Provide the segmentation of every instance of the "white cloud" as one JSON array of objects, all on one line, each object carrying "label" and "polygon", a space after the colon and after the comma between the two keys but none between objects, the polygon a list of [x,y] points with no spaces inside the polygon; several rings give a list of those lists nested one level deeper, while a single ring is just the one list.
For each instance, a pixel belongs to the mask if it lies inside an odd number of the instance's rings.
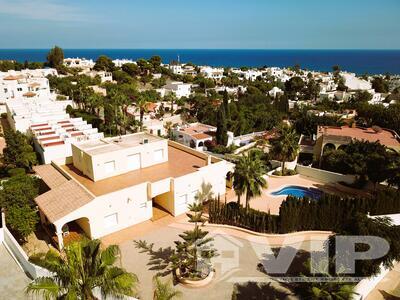
[{"label": "white cloud", "polygon": [[76,22],[78,21],[82,22],[92,20],[92,16],[85,13],[78,8],[71,5],[62,3],[56,0],[0,0],[0,14],[5,14],[27,19],[54,21],[72,21]]}]

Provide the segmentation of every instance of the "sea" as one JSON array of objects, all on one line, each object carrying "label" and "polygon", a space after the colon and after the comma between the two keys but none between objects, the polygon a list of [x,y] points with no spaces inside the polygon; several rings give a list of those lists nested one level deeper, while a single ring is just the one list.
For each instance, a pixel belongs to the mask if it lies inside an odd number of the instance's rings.
[{"label": "sea", "polygon": [[[164,63],[168,63],[174,60],[178,60],[184,63],[191,62],[197,65],[206,65],[226,67],[261,67],[265,66],[282,67],[288,67],[296,65],[300,65],[302,69],[321,71],[331,71],[333,65],[339,65],[341,69],[359,74],[400,74],[400,50],[255,50],[211,49],[64,49],[65,57],[81,57],[94,60],[100,55],[106,55],[113,59],[123,58],[136,60],[140,58],[147,59],[155,55],[159,55]],[[0,60],[8,59],[22,62],[26,61],[45,61],[47,53],[50,49],[0,49]]]}]

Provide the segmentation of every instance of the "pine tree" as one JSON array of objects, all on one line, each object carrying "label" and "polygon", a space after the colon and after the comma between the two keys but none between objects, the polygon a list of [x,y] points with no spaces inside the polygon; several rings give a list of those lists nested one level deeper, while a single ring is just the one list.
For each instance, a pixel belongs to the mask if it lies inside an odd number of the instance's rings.
[{"label": "pine tree", "polygon": [[201,229],[206,220],[203,216],[203,205],[201,201],[199,201],[199,196],[196,196],[196,201],[188,207],[190,211],[187,215],[190,223],[194,223],[194,227],[193,230],[187,230],[178,236],[184,241],[175,241],[176,249],[171,258],[174,269],[179,269],[181,276],[193,278],[202,278],[210,272],[212,266],[210,261],[212,257],[218,256],[216,249],[213,248],[211,243],[214,239],[207,237],[208,232]]}]

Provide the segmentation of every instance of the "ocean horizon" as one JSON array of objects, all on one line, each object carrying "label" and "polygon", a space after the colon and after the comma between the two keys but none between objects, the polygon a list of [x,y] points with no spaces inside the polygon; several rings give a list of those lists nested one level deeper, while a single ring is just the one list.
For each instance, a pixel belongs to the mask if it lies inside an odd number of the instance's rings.
[{"label": "ocean horizon", "polygon": [[[65,57],[77,57],[95,60],[100,55],[106,55],[113,59],[129,59],[136,60],[142,58],[147,59],[154,55],[159,55],[164,63],[168,63],[179,58],[182,63],[192,62],[197,65],[206,65],[226,67],[261,67],[265,66],[272,67],[289,67],[298,64],[302,69],[321,71],[331,71],[333,65],[338,65],[344,70],[360,74],[382,74],[386,73],[395,74],[400,74],[400,50],[367,50],[355,49],[351,50],[345,49],[342,50],[338,49],[331,50],[327,49],[314,50],[300,49],[241,49],[71,49],[65,48],[64,53]],[[47,53],[50,49],[0,49],[0,60],[15,60],[20,62],[29,61],[45,61]]]}]

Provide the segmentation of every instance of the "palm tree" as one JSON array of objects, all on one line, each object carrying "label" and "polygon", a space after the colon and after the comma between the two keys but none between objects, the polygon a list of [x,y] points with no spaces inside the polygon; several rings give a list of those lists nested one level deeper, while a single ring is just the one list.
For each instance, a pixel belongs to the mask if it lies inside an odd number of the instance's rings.
[{"label": "palm tree", "polygon": [[177,99],[176,95],[173,93],[169,93],[171,94],[166,95],[164,100],[170,102],[170,112],[172,116],[174,113],[174,111],[173,106]]},{"label": "palm tree", "polygon": [[238,197],[238,204],[240,204],[240,194],[241,196],[244,192],[246,196],[246,208],[249,209],[249,202],[251,198],[257,196],[261,195],[262,189],[267,187],[267,183],[263,176],[265,172],[265,168],[264,164],[260,158],[258,151],[251,151],[247,154],[245,154],[239,158],[239,160],[236,165],[233,175],[233,185],[235,192]]},{"label": "palm tree", "polygon": [[38,277],[27,286],[27,293],[41,296],[45,299],[77,299],[90,300],[97,299],[92,292],[96,289],[100,291],[103,297],[110,296],[119,298],[125,296],[134,296],[136,285],[138,280],[135,274],[126,272],[125,270],[114,265],[116,261],[120,256],[120,251],[117,245],[110,246],[103,250],[101,249],[100,240],[81,240],[83,241],[73,243],[65,247],[62,254],[53,249],[49,250],[46,254],[41,254],[31,258],[32,262],[46,269],[54,275],[50,277]]},{"label": "palm tree", "polygon": [[298,152],[299,148],[298,142],[299,138],[293,127],[283,126],[278,130],[278,137],[272,141],[272,147],[271,151],[274,156],[282,162],[282,175],[286,174],[285,173],[285,162],[293,160],[296,156]]},{"label": "palm tree", "polygon": [[164,129],[166,130],[168,139],[172,139],[173,137],[173,131],[172,133],[173,123],[171,121],[167,121],[164,125]]},{"label": "palm tree", "polygon": [[136,102],[136,111],[138,111],[140,115],[140,131],[143,131],[143,121],[144,115],[148,110],[148,102],[149,102],[145,94],[143,93],[141,93],[138,98]]},{"label": "palm tree", "polygon": [[[354,290],[354,285],[345,283],[344,278],[342,278],[344,282],[336,281],[330,281],[328,280],[320,282],[305,282],[301,292],[305,298],[310,299],[332,299],[343,300],[350,299],[354,296],[358,295]],[[321,259],[316,265],[312,267],[314,274],[327,278],[333,278],[326,270],[330,269],[329,268],[329,260]],[[311,271],[311,266],[310,259],[305,264]]]},{"label": "palm tree", "polygon": [[179,298],[182,294],[180,291],[176,290],[172,287],[171,282],[165,282],[161,281],[160,277],[157,276],[153,278],[154,285],[155,285],[154,289],[154,293],[153,300],[171,300]]}]

